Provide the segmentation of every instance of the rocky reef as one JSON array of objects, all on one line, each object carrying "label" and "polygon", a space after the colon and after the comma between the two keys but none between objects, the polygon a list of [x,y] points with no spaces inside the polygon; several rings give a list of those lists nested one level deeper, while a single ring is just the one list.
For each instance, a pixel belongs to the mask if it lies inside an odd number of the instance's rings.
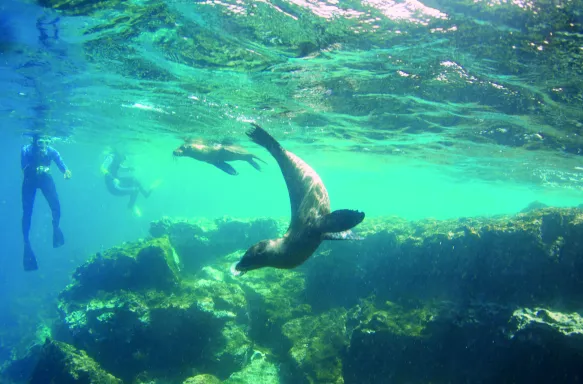
[{"label": "rocky reef", "polygon": [[228,268],[240,258],[246,247],[261,239],[280,235],[286,224],[267,219],[254,220],[176,221],[166,218],[151,224],[150,237],[94,255],[74,272],[72,282],[60,293],[58,307],[60,314],[44,344],[35,345],[28,354],[3,367],[2,378],[5,383],[184,383],[192,384],[311,383],[487,383],[574,382],[581,381],[583,354],[583,225],[583,211],[578,209],[532,208],[516,215],[487,218],[466,218],[446,221],[428,220],[410,222],[395,218],[368,218],[358,229],[364,241],[324,243],[310,260],[295,270],[260,269],[235,278]]}]

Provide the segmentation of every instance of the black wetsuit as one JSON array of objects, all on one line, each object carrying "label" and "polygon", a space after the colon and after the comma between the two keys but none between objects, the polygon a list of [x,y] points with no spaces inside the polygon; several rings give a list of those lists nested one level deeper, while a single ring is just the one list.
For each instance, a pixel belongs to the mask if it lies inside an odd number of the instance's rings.
[{"label": "black wetsuit", "polygon": [[55,162],[61,172],[65,173],[68,169],[64,163],[59,153],[53,148],[49,146],[44,154],[32,145],[27,145],[22,147],[21,154],[21,166],[24,177],[22,187],[22,204],[23,208],[22,229],[25,244],[29,245],[29,234],[34,203],[37,189],[40,188],[48,203],[52,213],[52,218],[53,230],[59,230],[60,218],[61,214],[59,200],[54,181],[49,171],[51,161]]},{"label": "black wetsuit", "polygon": [[130,196],[130,200],[128,206],[131,210],[134,206],[140,192],[147,198],[150,194],[150,191],[146,190],[136,178],[132,176],[119,177],[119,172],[122,167],[123,157],[115,154],[109,154],[106,158],[102,166],[105,171],[105,183],[108,190],[112,195],[119,196]]}]

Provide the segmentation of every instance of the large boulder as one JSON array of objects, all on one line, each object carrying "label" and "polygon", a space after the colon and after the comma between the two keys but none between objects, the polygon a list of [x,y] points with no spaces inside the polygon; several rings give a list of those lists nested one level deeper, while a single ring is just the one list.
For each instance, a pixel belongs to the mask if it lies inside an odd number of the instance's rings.
[{"label": "large boulder", "polygon": [[74,280],[60,296],[59,305],[62,320],[59,335],[73,344],[84,349],[109,371],[126,381],[130,381],[139,376],[143,378],[154,377],[160,374],[182,380],[190,376],[193,367],[225,378],[244,365],[251,345],[245,331],[248,326],[247,305],[243,290],[236,284],[225,281],[223,273],[211,267],[204,268],[194,279],[184,280],[180,279],[174,252],[166,236],[117,248],[95,257],[78,269],[74,276]]},{"label": "large boulder", "polygon": [[61,299],[68,300],[82,299],[94,296],[100,291],[111,292],[123,290],[132,291],[143,291],[153,289],[167,291],[172,290],[179,280],[180,259],[166,236],[145,242],[127,243],[121,246],[114,247],[102,253],[98,253],[85,263],[76,269],[73,275],[73,280],[60,295]]}]

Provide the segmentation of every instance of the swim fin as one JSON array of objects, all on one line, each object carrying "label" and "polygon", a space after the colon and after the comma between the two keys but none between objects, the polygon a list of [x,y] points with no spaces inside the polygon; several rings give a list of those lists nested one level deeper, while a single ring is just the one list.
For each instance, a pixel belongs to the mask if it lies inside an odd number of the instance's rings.
[{"label": "swim fin", "polygon": [[24,252],[23,262],[23,266],[25,271],[30,271],[37,270],[38,268],[37,261],[33,251],[29,243],[25,243]]},{"label": "swim fin", "polygon": [[54,227],[53,230],[53,248],[57,248],[65,244],[64,236],[62,232],[59,227]]}]

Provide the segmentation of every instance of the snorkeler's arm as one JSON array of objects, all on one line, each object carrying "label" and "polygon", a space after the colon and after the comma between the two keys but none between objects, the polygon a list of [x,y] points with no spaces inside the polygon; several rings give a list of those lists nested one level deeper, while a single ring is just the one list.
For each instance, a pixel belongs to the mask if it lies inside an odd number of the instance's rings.
[{"label": "snorkeler's arm", "polygon": [[104,174],[104,175],[109,173],[109,168],[113,160],[113,154],[112,156],[111,154],[107,156],[101,166],[101,173]]},{"label": "snorkeler's arm", "polygon": [[67,173],[68,169],[59,153],[55,148],[49,147],[48,150],[50,154],[50,158],[56,163],[59,169],[63,174]]},{"label": "snorkeler's arm", "polygon": [[24,173],[24,171],[28,165],[27,162],[26,156],[27,152],[27,146],[23,146],[21,149],[21,169]]}]

